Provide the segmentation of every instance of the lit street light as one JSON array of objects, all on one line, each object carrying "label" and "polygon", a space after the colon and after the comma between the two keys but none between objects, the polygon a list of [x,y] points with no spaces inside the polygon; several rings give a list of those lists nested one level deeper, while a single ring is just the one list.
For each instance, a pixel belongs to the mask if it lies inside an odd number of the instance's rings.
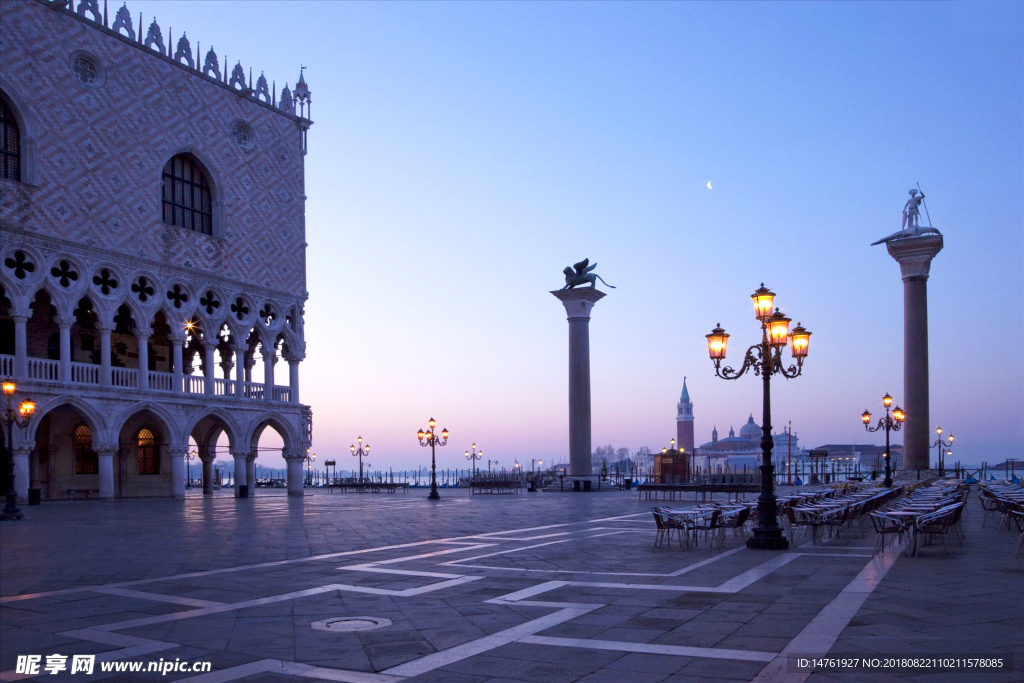
[{"label": "lit street light", "polygon": [[307,467],[307,479],[306,486],[312,486],[311,466],[315,461],[317,457],[317,454],[311,452],[311,448],[307,448],[306,453],[305,460]]},{"label": "lit street light", "polygon": [[876,432],[884,429],[886,438],[884,458],[885,458],[885,477],[883,483],[885,487],[892,487],[890,440],[890,432],[900,430],[905,419],[905,414],[899,406],[892,410],[892,414],[890,417],[890,409],[892,405],[892,398],[888,393],[883,396],[883,405],[886,411],[885,417],[879,419],[877,426],[871,427],[872,414],[866,409],[861,417],[867,431]]},{"label": "lit street light", "polygon": [[[803,361],[808,352],[810,333],[799,324],[790,333],[789,326],[791,320],[775,308],[773,313],[774,294],[762,284],[751,297],[755,310],[755,316],[761,325],[763,340],[747,349],[742,366],[738,371],[729,367],[721,368],[721,361],[725,359],[729,335],[718,325],[707,337],[710,356],[714,363],[716,376],[734,381],[750,370],[761,376],[763,383],[763,397],[761,488],[757,506],[758,520],[747,546],[753,549],[785,549],[789,545],[777,521],[777,499],[774,492],[774,464],[772,460],[770,381],[773,374],[780,374],[789,379],[801,375]],[[798,364],[786,368],[782,358],[782,350],[789,341],[792,355]]]},{"label": "lit street light", "polygon": [[359,482],[363,482],[363,458],[369,458],[371,447],[367,444],[364,450],[363,443],[363,438],[360,436],[356,438],[359,445],[358,448],[354,445],[350,445],[350,451],[353,456],[357,456],[359,459]]},{"label": "lit street light", "polygon": [[417,434],[420,445],[424,447],[429,446],[431,449],[431,457],[432,461],[431,470],[431,490],[428,496],[428,500],[439,500],[440,498],[437,488],[436,475],[436,459],[435,446],[442,446],[446,445],[449,434],[448,430],[442,429],[440,440],[434,432],[436,422],[433,418],[429,418],[427,431],[420,429]]},{"label": "lit street light", "polygon": [[472,478],[475,479],[476,475],[476,461],[482,459],[483,455],[483,451],[477,451],[477,446],[474,442],[471,446],[472,454],[468,449],[464,454],[467,460],[470,460],[472,464]]},{"label": "lit street light", "polygon": [[21,520],[23,516],[17,504],[17,494],[15,486],[13,439],[13,427],[16,423],[20,429],[25,430],[28,426],[35,409],[35,403],[29,398],[23,400],[15,412],[13,396],[16,390],[16,383],[6,379],[2,384],[2,389],[5,399],[5,404],[2,414],[3,423],[6,428],[7,474],[7,487],[6,500],[3,510],[0,514],[0,520]]},{"label": "lit street light", "polygon": [[186,453],[185,457],[187,469],[187,481],[186,488],[192,488],[191,479],[192,481],[191,472],[191,462],[197,458],[197,453],[194,448]]},{"label": "lit street light", "polygon": [[943,431],[941,427],[936,427],[937,440],[930,446],[938,449],[938,468],[940,477],[944,476],[945,462],[945,457],[952,455],[951,447],[955,438],[952,434],[948,435],[944,441],[942,435]]}]

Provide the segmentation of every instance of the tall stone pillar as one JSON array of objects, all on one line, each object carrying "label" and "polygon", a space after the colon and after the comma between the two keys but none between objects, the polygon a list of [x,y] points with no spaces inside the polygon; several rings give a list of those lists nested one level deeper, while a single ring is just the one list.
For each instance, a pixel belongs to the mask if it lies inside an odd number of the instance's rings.
[{"label": "tall stone pillar", "polygon": [[113,462],[114,456],[117,450],[115,446],[97,446],[96,450],[98,458],[98,481],[99,497],[104,500],[110,500],[114,498],[114,485]]},{"label": "tall stone pillar", "polygon": [[903,470],[927,469],[929,462],[929,396],[927,283],[931,261],[943,247],[943,237],[937,233],[889,240],[886,244],[889,254],[899,263],[904,284],[904,388],[903,405],[905,412]]},{"label": "tall stone pillar", "polygon": [[15,344],[15,354],[14,375],[16,379],[23,380],[28,378],[27,371],[27,321],[29,317],[30,311],[26,309],[12,309],[10,315],[14,322]]},{"label": "tall stone pillar", "polygon": [[256,487],[256,453],[255,451],[246,458],[246,480],[248,483],[250,497],[254,496]]},{"label": "tall stone pillar", "polygon": [[287,487],[289,496],[304,496],[304,476],[303,469],[304,459],[302,455],[293,455],[289,457],[286,454],[285,458],[287,465]]},{"label": "tall stone pillar", "polygon": [[171,464],[172,498],[185,499],[186,469],[186,459],[187,449],[180,447],[168,448]]},{"label": "tall stone pillar", "polygon": [[289,388],[290,386],[289,399],[291,403],[299,403],[299,365],[302,358],[295,356],[291,356],[286,358],[289,365]]},{"label": "tall stone pillar", "polygon": [[215,362],[214,355],[216,347],[208,334],[204,341],[204,392],[206,396],[214,396],[215,373],[214,362]]},{"label": "tall stone pillar", "polygon": [[597,302],[606,295],[594,288],[582,288],[550,292],[562,302],[566,310],[569,324],[569,434],[570,476],[588,476],[592,475],[591,448],[591,407],[589,325],[591,311]]},{"label": "tall stone pillar", "polygon": [[240,493],[240,486],[247,484],[246,473],[246,454],[242,453],[233,453],[234,467],[234,476],[233,474],[234,483],[235,497],[239,497]]},{"label": "tall stone pillar", "polygon": [[106,323],[100,323],[99,327],[101,348],[100,353],[101,366],[100,371],[100,386],[110,386],[112,378],[111,363],[111,341],[112,327]]},{"label": "tall stone pillar", "polygon": [[71,336],[70,331],[75,319],[69,316],[57,316],[56,320],[58,324],[59,334],[59,380],[65,383],[70,383],[72,380],[71,373],[72,353]]},{"label": "tall stone pillar", "polygon": [[149,373],[148,344],[150,337],[147,333],[138,333],[137,335],[139,369],[138,370],[138,387],[140,391],[149,391]]},{"label": "tall stone pillar", "polygon": [[183,389],[183,346],[185,342],[185,333],[179,330],[175,330],[170,337],[172,345],[172,362],[173,368],[172,393],[182,393]]},{"label": "tall stone pillar", "polygon": [[214,457],[212,454],[200,454],[202,466],[203,494],[205,496],[212,495],[214,479],[214,467],[213,469]]},{"label": "tall stone pillar", "polygon": [[30,483],[30,465],[29,460],[31,451],[31,447],[26,444],[21,444],[12,447],[14,483],[18,501],[26,501],[28,496],[28,491]]}]

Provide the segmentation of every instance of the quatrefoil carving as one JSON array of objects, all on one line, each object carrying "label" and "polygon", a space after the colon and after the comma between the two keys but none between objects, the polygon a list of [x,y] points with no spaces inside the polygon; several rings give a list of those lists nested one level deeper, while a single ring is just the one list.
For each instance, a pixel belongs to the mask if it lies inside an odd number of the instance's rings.
[{"label": "quatrefoil carving", "polygon": [[260,310],[259,315],[265,326],[269,326],[277,319],[277,311],[268,303],[264,305],[263,309]]},{"label": "quatrefoil carving", "polygon": [[211,289],[205,293],[200,299],[199,303],[206,311],[208,315],[213,315],[216,310],[220,307],[221,303]]},{"label": "quatrefoil carving", "polygon": [[149,298],[155,294],[155,290],[150,281],[144,276],[140,276],[131,287],[132,292],[136,294],[138,298],[141,302],[146,302]]},{"label": "quatrefoil carving", "polygon": [[51,275],[58,281],[61,286],[66,288],[70,286],[72,282],[77,281],[80,275],[74,269],[71,263],[66,260],[60,260],[58,265],[51,267]]},{"label": "quatrefoil carving", "polygon": [[12,257],[5,258],[5,266],[14,271],[15,278],[24,279],[31,273],[35,271],[36,265],[29,260],[28,255],[23,251],[17,250]]},{"label": "quatrefoil carving", "polygon": [[231,304],[230,309],[235,315],[238,320],[243,320],[248,314],[250,310],[243,298],[239,297]]},{"label": "quatrefoil carving", "polygon": [[178,284],[174,284],[172,288],[167,291],[167,298],[176,309],[180,309],[183,305],[189,301],[189,294]]},{"label": "quatrefoil carving", "polygon": [[108,295],[118,287],[118,282],[113,276],[110,270],[103,268],[93,278],[93,284],[97,286],[103,295]]}]

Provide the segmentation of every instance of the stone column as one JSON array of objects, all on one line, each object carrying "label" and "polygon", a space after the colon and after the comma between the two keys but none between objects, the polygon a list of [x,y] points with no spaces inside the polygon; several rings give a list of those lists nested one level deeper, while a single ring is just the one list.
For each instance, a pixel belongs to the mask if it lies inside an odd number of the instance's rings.
[{"label": "stone column", "polygon": [[234,472],[233,477],[234,483],[235,497],[239,497],[239,486],[247,484],[246,475],[246,454],[242,453],[232,453],[234,461]]},{"label": "stone column", "polygon": [[204,392],[206,396],[214,396],[214,391],[215,370],[214,365],[215,346],[207,334],[207,339],[204,339]]},{"label": "stone column", "polygon": [[236,373],[235,390],[235,399],[241,399],[245,394],[245,354],[247,350],[247,346],[236,346],[233,348],[235,356],[235,369]]},{"label": "stone column", "polygon": [[182,393],[183,389],[183,348],[185,337],[184,332],[178,331],[171,335],[173,375],[172,384],[172,393]]},{"label": "stone column", "polygon": [[70,330],[74,321],[74,317],[57,316],[56,320],[59,330],[59,378],[61,382],[67,383],[71,383],[71,343]]},{"label": "stone column", "polygon": [[27,501],[28,491],[30,484],[30,468],[29,459],[32,447],[27,444],[21,444],[13,447],[12,450],[15,482],[14,480],[16,494],[19,501]]},{"label": "stone column", "polygon": [[112,381],[111,374],[111,339],[112,327],[102,323],[99,327],[100,337],[100,354],[101,358],[100,383],[101,386],[110,386]]},{"label": "stone column", "polygon": [[550,292],[565,305],[569,326],[569,434],[570,476],[588,476],[592,475],[591,450],[591,411],[589,325],[591,310],[605,294],[592,287],[570,290],[559,290]]},{"label": "stone column", "polygon": [[214,459],[212,455],[205,455],[201,454],[200,457],[202,465],[203,495],[212,495],[214,479],[213,463]]},{"label": "stone column", "polygon": [[269,346],[269,354],[268,347],[264,346],[264,353],[263,357],[264,361],[264,400],[273,400],[274,378],[274,365],[276,360],[273,346]]},{"label": "stone column", "polygon": [[172,498],[185,499],[185,482],[186,476],[185,472],[186,468],[185,457],[187,452],[187,448],[175,447],[168,449],[171,462]]},{"label": "stone column", "polygon": [[256,453],[254,450],[246,459],[246,480],[249,486],[249,496],[253,497],[255,493],[256,475]]},{"label": "stone column", "polygon": [[114,456],[117,450],[115,446],[101,446],[95,448],[98,456],[98,463],[99,497],[104,500],[110,500],[114,498],[114,487],[113,464]]},{"label": "stone column", "polygon": [[27,346],[26,325],[29,315],[27,311],[23,310],[11,310],[11,316],[14,322],[15,342],[15,363],[14,368],[15,378],[21,380],[27,379]]},{"label": "stone column", "polygon": [[289,496],[304,496],[304,476],[303,467],[304,459],[302,455],[285,456],[287,467],[287,487]]},{"label": "stone column", "polygon": [[923,235],[887,241],[888,253],[899,263],[904,284],[904,407],[906,418],[903,428],[904,452],[902,470],[927,469],[929,461],[929,395],[927,285],[931,261],[943,247],[942,235]]},{"label": "stone column", "polygon": [[298,357],[288,357],[287,361],[289,365],[289,370],[290,402],[295,403],[299,403],[299,365],[302,359]]},{"label": "stone column", "polygon": [[149,335],[144,333],[137,334],[139,370],[138,371],[138,387],[140,391],[149,391],[148,347]]}]

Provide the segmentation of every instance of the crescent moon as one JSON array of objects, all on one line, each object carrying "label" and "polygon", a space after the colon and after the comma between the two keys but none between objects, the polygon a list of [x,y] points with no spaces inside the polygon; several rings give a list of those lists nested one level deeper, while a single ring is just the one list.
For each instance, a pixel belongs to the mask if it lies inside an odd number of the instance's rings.
[{"label": "crescent moon", "polygon": [[707,188],[710,189],[708,190],[713,189],[712,186],[711,181],[708,181],[707,184]]}]

